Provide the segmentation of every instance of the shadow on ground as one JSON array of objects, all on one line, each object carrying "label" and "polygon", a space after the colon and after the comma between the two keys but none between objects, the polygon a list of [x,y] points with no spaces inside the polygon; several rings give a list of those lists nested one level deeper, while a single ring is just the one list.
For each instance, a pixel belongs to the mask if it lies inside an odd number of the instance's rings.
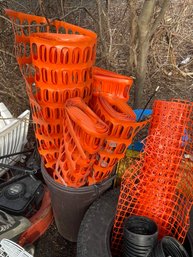
[{"label": "shadow on ground", "polygon": [[73,243],[66,240],[61,236],[60,235],[57,230],[55,224],[54,223],[42,238],[36,243],[36,249],[35,256],[33,257],[76,257],[76,243]]}]

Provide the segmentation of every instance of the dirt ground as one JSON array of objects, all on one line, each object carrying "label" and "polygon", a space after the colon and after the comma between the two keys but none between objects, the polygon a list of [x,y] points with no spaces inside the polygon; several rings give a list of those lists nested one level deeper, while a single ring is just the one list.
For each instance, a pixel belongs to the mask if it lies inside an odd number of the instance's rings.
[{"label": "dirt ground", "polygon": [[41,238],[36,244],[35,256],[33,257],[49,257],[47,256],[54,257],[75,257],[76,255],[76,243],[73,243],[66,240],[59,234],[56,228],[56,227],[54,223],[47,232]]}]

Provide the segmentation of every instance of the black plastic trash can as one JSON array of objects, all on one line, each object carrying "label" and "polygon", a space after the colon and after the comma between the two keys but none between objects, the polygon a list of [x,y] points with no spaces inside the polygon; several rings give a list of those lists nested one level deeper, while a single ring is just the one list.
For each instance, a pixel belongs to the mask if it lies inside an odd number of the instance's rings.
[{"label": "black plastic trash can", "polygon": [[66,239],[73,242],[76,242],[80,225],[85,213],[90,205],[103,193],[112,186],[113,181],[115,176],[112,177],[99,184],[95,185],[78,188],[73,188],[64,186],[54,181],[48,173],[45,168],[43,162],[41,168],[42,174],[50,192],[53,211],[56,224],[58,230],[61,235]]}]

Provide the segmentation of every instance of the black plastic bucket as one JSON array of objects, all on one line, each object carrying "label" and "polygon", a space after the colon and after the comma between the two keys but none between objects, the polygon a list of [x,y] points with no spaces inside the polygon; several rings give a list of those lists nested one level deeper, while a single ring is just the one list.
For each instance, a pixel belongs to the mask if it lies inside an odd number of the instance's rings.
[{"label": "black plastic bucket", "polygon": [[144,257],[148,255],[157,242],[158,236],[158,229],[156,223],[150,219],[146,217],[140,216],[133,216],[129,218],[128,218],[124,224],[124,228],[123,247],[123,257]]},{"label": "black plastic bucket", "polygon": [[162,239],[154,248],[150,254],[149,257],[169,257],[167,256],[176,257],[189,257],[188,253],[187,252],[183,246],[174,238],[167,236],[163,238]]},{"label": "black plastic bucket", "polygon": [[50,175],[47,172],[42,162],[41,171],[42,169],[42,174],[50,192],[53,211],[56,224],[58,231],[63,237],[72,242],[76,242],[80,225],[85,213],[90,205],[104,192],[111,187],[115,176],[112,177],[99,184],[80,188],[73,188],[64,186],[54,181]]}]

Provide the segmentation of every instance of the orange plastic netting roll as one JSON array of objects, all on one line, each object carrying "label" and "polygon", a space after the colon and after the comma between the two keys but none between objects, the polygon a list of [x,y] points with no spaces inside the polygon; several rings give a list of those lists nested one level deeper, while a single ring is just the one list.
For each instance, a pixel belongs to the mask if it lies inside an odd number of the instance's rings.
[{"label": "orange plastic netting roll", "polygon": [[108,135],[103,146],[103,149],[98,153],[98,157],[93,167],[94,172],[93,179],[95,179],[95,183],[107,177],[112,171],[117,162],[124,157],[125,152],[127,148],[131,143],[137,132],[145,126],[149,121],[136,122],[136,118],[135,114],[125,101],[119,100],[109,95],[105,97],[99,96],[93,96],[90,102],[90,105],[95,112],[109,127]]},{"label": "orange plastic netting roll", "polygon": [[105,97],[114,97],[125,102],[128,102],[130,89],[133,83],[133,79],[130,77],[121,75],[98,67],[94,67],[93,72],[93,90],[92,94],[95,95],[99,95]]},{"label": "orange plastic netting roll", "polygon": [[32,116],[35,124],[35,133],[38,143],[38,148],[41,155],[44,159],[47,167],[54,169],[57,158],[58,160],[59,150],[63,134],[64,104],[66,99],[79,96],[88,101],[91,93],[92,75],[92,68],[95,61],[96,51],[96,34],[88,30],[60,21],[54,21],[49,24],[45,18],[18,12],[7,9],[6,13],[12,21],[15,34],[16,57],[21,71],[26,83],[26,88],[29,98],[32,112]]},{"label": "orange plastic netting roll", "polygon": [[13,11],[7,8],[6,13],[12,22],[15,36],[16,57],[21,71],[26,83],[26,88],[31,107],[39,153],[43,157],[46,167],[56,181],[68,186],[77,187],[98,183],[112,174],[114,166],[123,157],[127,147],[131,144],[134,137],[149,121],[136,122],[136,117],[131,107],[128,106],[129,92],[133,82],[132,78],[99,68],[94,66],[96,55],[96,33],[61,21],[46,20],[46,18]]},{"label": "orange plastic netting roll", "polygon": [[64,135],[63,146],[60,150],[60,154],[57,163],[57,167],[54,173],[55,178],[58,180],[60,179],[60,182],[69,186],[78,187],[81,185],[84,185],[88,183],[88,176],[92,175],[92,166],[94,162],[96,157],[96,153],[102,148],[105,139],[108,133],[108,127],[85,103],[81,98],[67,99],[65,106],[66,118],[64,125]]},{"label": "orange plastic netting roll", "polygon": [[131,166],[125,173],[122,182],[113,231],[112,246],[115,253],[119,252],[121,247],[123,231],[123,223],[126,218],[133,215],[147,216],[152,219],[157,223],[159,230],[159,236],[172,235],[183,244],[189,225],[189,214],[193,201],[193,145],[192,141],[193,129],[193,104],[189,102],[185,102],[178,100],[174,100],[170,102],[156,100],[154,104],[153,109],[153,115],[148,136],[146,142],[145,149],[140,161],[135,166]]}]

